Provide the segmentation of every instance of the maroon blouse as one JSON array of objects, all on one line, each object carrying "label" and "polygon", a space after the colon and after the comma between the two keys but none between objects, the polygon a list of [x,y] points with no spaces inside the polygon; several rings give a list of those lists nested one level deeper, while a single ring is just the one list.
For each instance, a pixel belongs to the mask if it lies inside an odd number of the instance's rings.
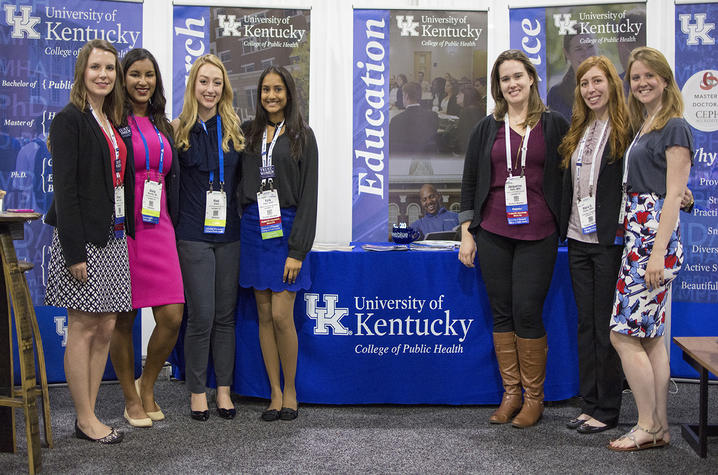
[{"label": "maroon blouse", "polygon": [[[480,226],[487,231],[506,237],[521,240],[538,240],[546,238],[557,231],[556,222],[544,198],[543,189],[543,179],[546,148],[542,126],[540,120],[531,131],[527,149],[525,176],[526,176],[529,219],[529,224],[509,225],[507,220],[504,189],[505,182],[508,175],[506,163],[505,134],[503,121],[499,127],[491,152],[491,182],[488,196],[484,204],[481,215],[482,219]],[[520,175],[520,157],[521,135],[510,128],[510,139],[514,176]]]}]

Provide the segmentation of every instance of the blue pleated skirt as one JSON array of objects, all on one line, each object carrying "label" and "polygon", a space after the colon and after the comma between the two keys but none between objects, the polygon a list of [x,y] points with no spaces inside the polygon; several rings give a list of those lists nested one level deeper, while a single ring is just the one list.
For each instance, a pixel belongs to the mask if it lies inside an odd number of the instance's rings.
[{"label": "blue pleated skirt", "polygon": [[278,238],[262,240],[259,223],[258,205],[254,203],[244,208],[241,221],[240,270],[240,286],[260,290],[265,290],[269,289],[275,292],[280,292],[285,290],[296,291],[303,289],[309,289],[311,285],[309,259],[304,260],[300,271],[294,284],[282,283],[285,263],[288,253],[288,242],[296,212],[296,208],[281,208],[283,236]]}]

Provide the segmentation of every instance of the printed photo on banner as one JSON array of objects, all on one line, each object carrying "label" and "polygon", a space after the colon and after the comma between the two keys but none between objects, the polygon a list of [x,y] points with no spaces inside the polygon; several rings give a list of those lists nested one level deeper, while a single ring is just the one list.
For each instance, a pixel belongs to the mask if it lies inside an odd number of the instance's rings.
[{"label": "printed photo on banner", "polygon": [[[575,71],[586,58],[597,55],[604,55],[612,61],[623,80],[629,55],[634,48],[646,45],[646,3],[623,3],[618,4],[583,5],[542,8],[510,9],[510,29],[511,47],[525,52],[537,67],[541,83],[539,89],[542,98],[550,108],[559,112],[570,121],[576,83]],[[626,82],[625,91],[629,90]]]},{"label": "printed photo on banner", "polygon": [[271,65],[284,66],[290,71],[296,83],[298,96],[296,100],[304,117],[308,118],[309,88],[310,10],[290,9],[211,7],[196,7],[174,6],[174,44],[173,113],[176,117],[181,110],[182,101],[187,75],[195,59],[204,54],[211,53],[219,57],[228,72],[234,95],[234,107],[242,122],[253,119],[256,105],[258,79],[264,69]]},{"label": "printed photo on banner", "polygon": [[[718,3],[676,5],[675,33],[675,61],[676,81],[681,90],[684,103],[684,117],[691,127],[694,140],[693,163],[688,185],[694,194],[695,204],[690,214],[681,213],[681,230],[684,240],[685,263],[673,286],[673,301],[680,302],[718,303],[718,218],[718,127],[718,49],[715,44],[718,37]],[[706,316],[713,312],[706,309]]]},{"label": "printed photo on banner", "polygon": [[591,56],[600,55],[607,56],[615,65],[620,77],[624,79],[630,52],[637,47],[646,45],[646,11],[645,4],[627,4],[596,5],[568,7],[546,8],[547,30],[547,104],[551,109],[559,111],[570,120],[576,82],[574,73],[582,61]]},{"label": "printed photo on banner", "polygon": [[[355,10],[354,73],[354,160],[353,239],[383,241],[391,238],[392,227],[396,225],[418,226],[421,233],[450,231],[458,225],[458,209],[463,159],[469,135],[475,124],[486,115],[487,78],[487,12],[380,10]],[[381,97],[380,105],[373,97]],[[422,205],[422,190],[426,196]]]},{"label": "printed photo on banner", "polygon": [[[46,142],[52,119],[68,102],[73,81],[74,67],[78,52],[86,42],[95,39],[104,39],[113,44],[121,56],[131,49],[142,46],[142,4],[99,0],[70,0],[63,2],[25,2],[1,0],[0,5],[0,55],[3,65],[0,89],[0,189],[7,192],[2,205],[3,211],[10,209],[32,210],[44,215],[52,203],[53,187],[52,161]],[[25,224],[25,240],[14,242],[18,258],[33,262],[35,268],[25,273],[34,305],[42,305],[45,293],[46,271],[53,228],[37,220]]]}]

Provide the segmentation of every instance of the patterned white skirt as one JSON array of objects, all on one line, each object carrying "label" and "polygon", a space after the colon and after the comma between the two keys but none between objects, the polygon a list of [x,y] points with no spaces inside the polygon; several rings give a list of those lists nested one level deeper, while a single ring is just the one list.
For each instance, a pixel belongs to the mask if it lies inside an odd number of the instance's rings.
[{"label": "patterned white skirt", "polygon": [[73,277],[66,266],[57,230],[54,229],[46,289],[45,304],[88,312],[119,312],[132,310],[130,278],[126,236],[116,239],[111,226],[108,242],[104,248],[86,242],[88,280],[84,284]]},{"label": "patterned white skirt", "polygon": [[654,194],[639,194],[631,193],[626,205],[625,230],[625,242],[621,267],[618,278],[610,327],[613,331],[640,338],[651,338],[663,336],[665,329],[666,298],[670,293],[671,284],[682,267],[683,259],[683,248],[680,238],[679,220],[677,220],[669,241],[664,259],[664,283],[651,290],[647,288],[644,280],[647,264],[652,251],[659,223],[663,200]]}]

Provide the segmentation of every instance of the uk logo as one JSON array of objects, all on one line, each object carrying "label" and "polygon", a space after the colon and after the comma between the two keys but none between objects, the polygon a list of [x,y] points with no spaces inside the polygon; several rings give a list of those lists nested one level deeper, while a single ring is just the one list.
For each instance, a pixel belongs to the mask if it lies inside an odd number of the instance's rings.
[{"label": "uk logo", "polygon": [[397,26],[400,30],[400,36],[419,36],[418,29],[419,23],[414,21],[414,17],[410,15],[406,16],[401,15],[397,15],[396,18]]},{"label": "uk logo", "polygon": [[562,14],[554,14],[553,17],[554,21],[554,25],[559,29],[558,35],[562,36],[569,35],[573,35],[577,34],[576,26],[577,22],[576,20],[572,20],[571,13],[564,13]]},{"label": "uk logo", "polygon": [[[688,36],[686,43],[688,45],[699,45],[699,38],[702,45],[714,45],[716,40],[707,33],[711,32],[715,27],[715,24],[706,22],[707,13],[698,13],[696,14],[682,14],[678,16],[681,23],[681,31]],[[695,20],[695,23],[691,23],[692,16]]]},{"label": "uk logo", "polygon": [[242,36],[240,29],[241,23],[236,21],[236,15],[229,15],[219,14],[218,17],[218,25],[222,28],[222,32],[220,36]]},{"label": "uk logo", "polygon": [[55,316],[54,318],[56,334],[62,338],[61,346],[66,348],[67,342],[67,333],[66,316]]},{"label": "uk logo", "polygon": [[35,30],[35,26],[40,23],[41,17],[31,16],[32,10],[32,6],[20,6],[20,15],[15,15],[16,5],[6,5],[4,6],[5,14],[5,20],[7,25],[12,27],[11,34],[11,38],[20,39],[26,37],[30,39],[40,39],[41,37],[40,33]]},{"label": "uk logo", "polygon": [[317,306],[319,295],[315,293],[306,293],[304,296],[306,307],[306,315],[315,321],[314,335],[329,335],[329,328],[331,328],[334,335],[351,335],[351,331],[341,323],[341,319],[350,313],[348,308],[340,308],[336,306],[338,299],[338,294],[324,294],[323,300],[324,302],[324,309]]}]

